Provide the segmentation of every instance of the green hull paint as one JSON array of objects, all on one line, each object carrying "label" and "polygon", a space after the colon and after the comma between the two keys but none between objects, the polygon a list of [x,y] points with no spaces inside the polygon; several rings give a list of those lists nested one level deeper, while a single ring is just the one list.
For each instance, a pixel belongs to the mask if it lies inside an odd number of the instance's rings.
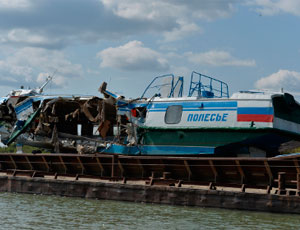
[{"label": "green hull paint", "polygon": [[39,113],[41,109],[42,108],[38,108],[38,110],[34,112],[34,113],[29,116],[25,123],[21,128],[14,131],[11,135],[7,142],[4,144],[8,145],[12,143],[12,142],[16,140],[17,137],[26,131],[26,130],[29,126],[34,120],[35,118]]},{"label": "green hull paint", "polygon": [[192,146],[208,146],[217,147],[235,143],[261,139],[268,137],[273,136],[279,137],[285,140],[294,139],[299,139],[300,141],[300,136],[287,132],[282,131],[277,129],[269,128],[256,129],[237,128],[232,129],[228,128],[210,129],[205,129],[144,129],[139,131],[143,133],[142,143],[146,145],[169,145]]}]

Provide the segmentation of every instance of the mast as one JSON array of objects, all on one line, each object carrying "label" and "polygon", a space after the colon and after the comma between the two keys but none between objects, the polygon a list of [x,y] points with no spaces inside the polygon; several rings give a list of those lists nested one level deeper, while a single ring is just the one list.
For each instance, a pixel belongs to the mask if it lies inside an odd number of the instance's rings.
[{"label": "mast", "polygon": [[46,86],[53,78],[53,76],[48,76],[45,83],[37,90],[37,94],[41,94],[43,91],[43,90]]}]

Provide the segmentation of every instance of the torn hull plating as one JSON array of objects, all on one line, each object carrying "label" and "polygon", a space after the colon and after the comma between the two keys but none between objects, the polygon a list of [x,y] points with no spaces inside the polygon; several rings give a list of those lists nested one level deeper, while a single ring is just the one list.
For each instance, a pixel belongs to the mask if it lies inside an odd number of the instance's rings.
[{"label": "torn hull plating", "polygon": [[[91,96],[43,95],[38,96],[14,97],[15,103],[12,105],[10,98],[1,104],[3,134],[2,141],[8,145],[15,141],[20,144],[30,145],[36,147],[50,150],[52,152],[89,152],[87,153],[95,152],[97,146],[104,142],[98,133],[101,132],[101,126],[103,119],[110,120],[113,124],[115,117],[110,114],[115,114],[115,109],[105,105],[103,99]],[[105,134],[112,135],[112,128],[109,128]],[[9,109],[11,109],[11,113],[8,113]],[[10,124],[9,128],[3,128],[8,126]]]}]

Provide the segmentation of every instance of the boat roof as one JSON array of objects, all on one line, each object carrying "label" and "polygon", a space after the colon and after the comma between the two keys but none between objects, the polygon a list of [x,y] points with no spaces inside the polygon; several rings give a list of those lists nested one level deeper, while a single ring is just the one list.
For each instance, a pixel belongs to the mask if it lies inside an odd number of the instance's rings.
[{"label": "boat roof", "polygon": [[75,99],[85,100],[89,99],[93,97],[97,97],[96,96],[90,95],[70,95],[58,94],[56,95],[43,95],[31,96],[30,98],[34,100],[32,101],[39,101],[53,99],[57,98],[72,99],[77,98]]},{"label": "boat roof", "polygon": [[278,95],[284,95],[284,93],[282,92],[276,92],[264,90],[250,90],[246,91],[240,91],[233,94],[232,95],[230,98],[233,99],[268,99],[268,100],[272,99],[273,96]]}]

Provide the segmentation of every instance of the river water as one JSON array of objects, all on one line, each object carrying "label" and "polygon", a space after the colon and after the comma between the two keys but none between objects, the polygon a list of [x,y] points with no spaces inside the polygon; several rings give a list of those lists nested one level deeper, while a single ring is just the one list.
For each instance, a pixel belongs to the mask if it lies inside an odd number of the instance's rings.
[{"label": "river water", "polygon": [[300,215],[278,214],[220,209],[189,207],[148,204],[99,200],[50,196],[6,193],[0,193],[0,229],[27,229],[33,230],[60,229],[64,230],[69,229],[113,229],[156,230],[165,229],[169,230],[178,229],[222,229],[239,230],[254,229],[283,230],[300,229]]}]

